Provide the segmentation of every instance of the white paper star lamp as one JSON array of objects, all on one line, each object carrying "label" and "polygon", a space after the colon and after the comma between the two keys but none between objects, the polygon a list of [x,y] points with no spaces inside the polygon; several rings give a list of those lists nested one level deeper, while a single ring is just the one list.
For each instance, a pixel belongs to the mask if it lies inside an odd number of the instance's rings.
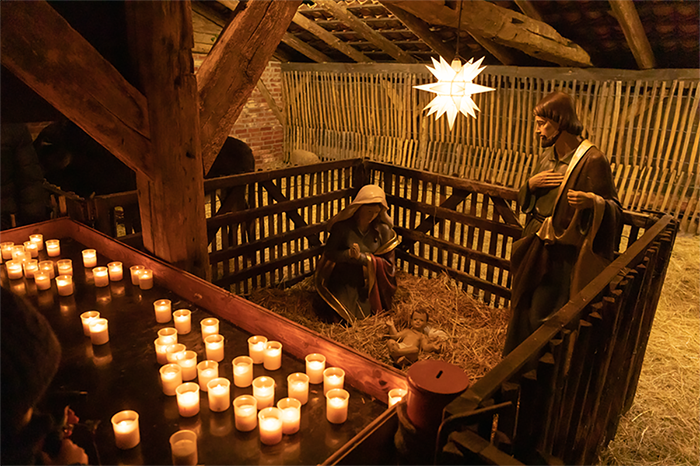
[{"label": "white paper star lamp", "polygon": [[414,86],[415,88],[428,91],[437,94],[425,108],[430,110],[427,116],[436,113],[436,120],[440,118],[443,114],[447,113],[450,130],[452,130],[457,114],[459,113],[476,118],[475,110],[480,111],[478,107],[472,99],[472,95],[495,90],[496,89],[472,83],[473,79],[486,68],[479,67],[484,57],[474,63],[472,58],[462,66],[460,59],[455,58],[450,66],[441,56],[439,62],[431,57],[434,67],[427,66],[428,70],[438,79],[437,83]]}]

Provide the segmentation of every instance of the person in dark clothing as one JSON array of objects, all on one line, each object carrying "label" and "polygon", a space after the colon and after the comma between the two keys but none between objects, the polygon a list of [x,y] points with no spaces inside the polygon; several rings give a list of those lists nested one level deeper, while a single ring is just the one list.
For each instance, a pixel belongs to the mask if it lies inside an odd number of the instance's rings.
[{"label": "person in dark clothing", "polygon": [[38,406],[57,371],[61,357],[61,347],[47,320],[29,304],[3,288],[0,298],[1,314],[1,370],[0,374],[1,390],[1,441],[0,458],[1,464],[87,464],[88,458],[84,451],[69,439],[72,425],[79,421],[69,407],[61,408],[65,418],[58,423],[54,416],[40,410]]},{"label": "person in dark clothing", "polygon": [[1,141],[1,150],[0,154],[1,164],[0,170],[1,205],[0,209],[1,223],[1,230],[46,220],[50,217],[48,192],[43,188],[44,175],[36,153],[32,144],[32,139],[26,124],[10,124],[2,126],[0,131]]},{"label": "person in dark clothing", "polygon": [[541,145],[545,150],[539,159],[533,176],[519,190],[519,205],[528,218],[521,239],[512,244],[511,271],[513,278],[511,301],[511,314],[503,354],[507,355],[536,330],[546,320],[592,280],[612,259],[619,242],[622,225],[622,210],[617,195],[610,167],[605,155],[588,141],[581,138],[583,128],[575,112],[573,102],[567,94],[556,92],[545,96],[534,109],[536,129]]}]

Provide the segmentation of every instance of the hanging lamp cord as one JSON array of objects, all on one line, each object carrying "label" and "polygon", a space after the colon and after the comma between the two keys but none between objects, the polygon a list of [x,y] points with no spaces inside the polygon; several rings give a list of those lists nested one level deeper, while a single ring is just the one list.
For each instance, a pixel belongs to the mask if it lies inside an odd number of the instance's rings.
[{"label": "hanging lamp cord", "polygon": [[457,37],[456,42],[456,49],[455,56],[452,60],[459,58],[460,56],[459,52],[460,46],[461,25],[461,21],[462,11],[463,0],[459,0],[458,11]]}]

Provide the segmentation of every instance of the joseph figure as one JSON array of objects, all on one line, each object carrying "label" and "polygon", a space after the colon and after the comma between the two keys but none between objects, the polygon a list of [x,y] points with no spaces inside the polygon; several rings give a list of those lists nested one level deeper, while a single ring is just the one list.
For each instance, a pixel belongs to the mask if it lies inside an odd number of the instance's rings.
[{"label": "joseph figure", "polygon": [[510,320],[503,352],[504,357],[512,351],[595,277],[612,259],[619,242],[622,225],[622,209],[618,200],[609,163],[604,154],[589,141],[581,137],[583,128],[576,114],[572,99],[566,93],[554,92],[543,98],[534,109],[536,133],[544,150],[537,163],[535,174],[526,181],[519,191],[519,205],[528,218],[521,238],[513,244],[511,259],[512,287]]}]

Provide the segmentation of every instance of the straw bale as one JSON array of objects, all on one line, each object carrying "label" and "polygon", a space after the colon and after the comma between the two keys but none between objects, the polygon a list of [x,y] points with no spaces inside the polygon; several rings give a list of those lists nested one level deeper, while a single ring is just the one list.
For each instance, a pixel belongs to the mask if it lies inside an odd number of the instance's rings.
[{"label": "straw bale", "polygon": [[247,299],[305,326],[325,336],[366,354],[377,360],[388,364],[392,363],[386,345],[386,319],[393,318],[398,329],[407,328],[410,316],[415,309],[429,312],[429,327],[446,333],[445,348],[441,353],[422,353],[418,359],[440,359],[454,364],[464,369],[473,382],[481,377],[499,362],[508,320],[508,309],[494,309],[477,301],[459,288],[455,281],[443,274],[435,278],[416,277],[400,271],[397,276],[399,287],[395,296],[393,309],[357,322],[353,325],[335,324],[326,323],[319,320],[312,309],[316,293],[310,278],[293,287],[286,289],[257,289]]}]

